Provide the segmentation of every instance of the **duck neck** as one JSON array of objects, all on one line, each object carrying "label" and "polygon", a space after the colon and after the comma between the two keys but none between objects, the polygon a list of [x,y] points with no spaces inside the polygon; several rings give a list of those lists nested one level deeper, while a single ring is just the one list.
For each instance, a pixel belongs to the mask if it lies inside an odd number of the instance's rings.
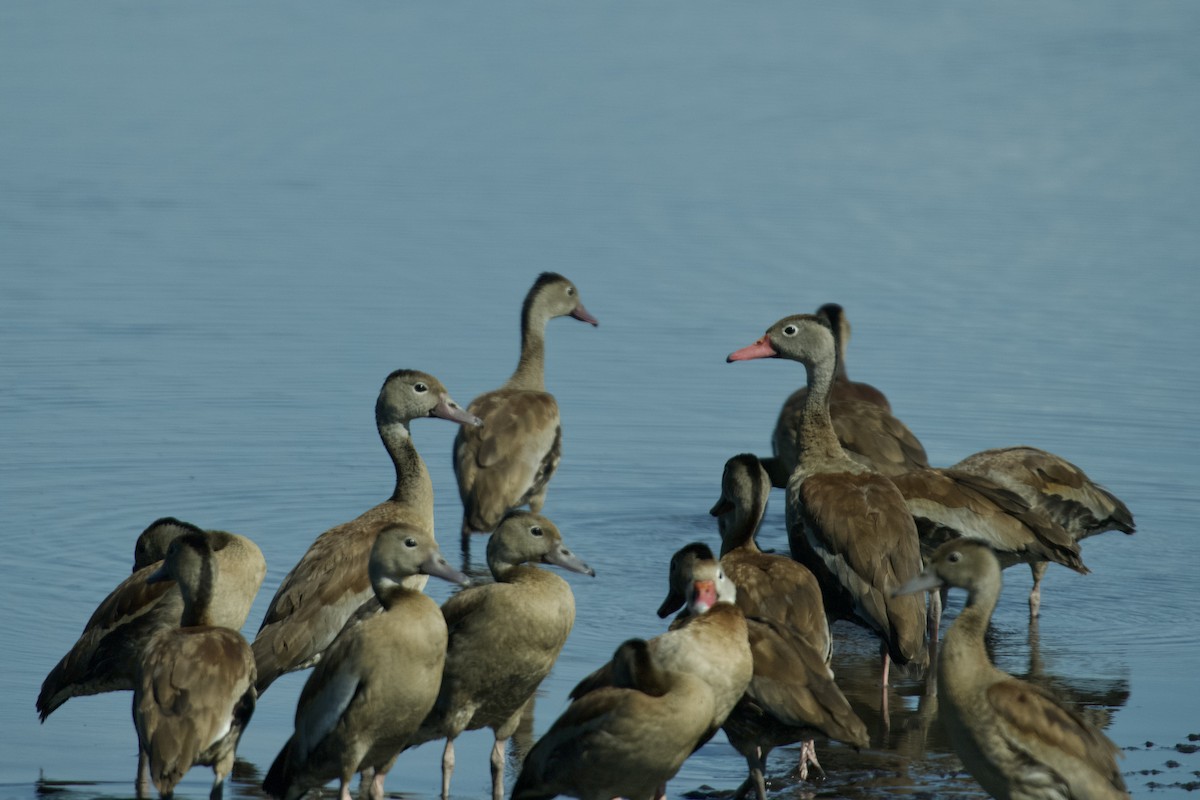
[{"label": "duck neck", "polygon": [[394,491],[391,497],[392,501],[425,508],[432,516],[433,500],[433,490],[430,476],[411,439],[410,431],[406,422],[393,422],[379,426],[379,433],[395,467],[396,478]]},{"label": "duck neck", "polygon": [[537,303],[531,303],[522,311],[521,348],[519,361],[516,369],[506,384],[507,388],[531,391],[545,391],[544,376],[544,358],[545,328],[549,318],[537,308]]},{"label": "duck neck", "polygon": [[725,516],[720,519],[719,524],[722,540],[720,555],[722,557],[735,550],[751,553],[760,553],[761,551],[754,539],[765,511],[765,506],[751,507],[744,507],[739,505],[728,516],[728,523]]},{"label": "duck neck", "polygon": [[376,596],[379,600],[381,605],[385,611],[389,610],[404,599],[414,595],[421,595],[420,591],[406,586],[402,583],[391,583],[386,586],[375,586],[374,589]]},{"label": "duck neck", "polygon": [[994,578],[982,581],[969,593],[966,605],[946,634],[943,649],[943,658],[988,662],[984,640],[984,636],[997,603],[1000,584],[998,571]]},{"label": "duck neck", "polygon": [[211,608],[214,598],[214,589],[216,581],[216,567],[214,559],[206,558],[201,563],[199,579],[195,586],[186,587],[181,583],[180,588],[183,601],[183,608],[180,625],[182,627],[210,626],[214,624],[211,612]]},{"label": "duck neck", "polygon": [[801,460],[807,457],[844,458],[844,453],[834,430],[829,410],[829,399],[833,381],[836,361],[832,359],[807,364],[807,389],[800,424],[798,438]]}]

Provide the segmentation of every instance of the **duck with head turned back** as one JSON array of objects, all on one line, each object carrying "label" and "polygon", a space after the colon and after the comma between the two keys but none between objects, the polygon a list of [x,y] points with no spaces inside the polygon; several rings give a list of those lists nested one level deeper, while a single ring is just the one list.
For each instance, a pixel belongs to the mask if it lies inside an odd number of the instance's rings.
[{"label": "duck with head turned back", "polygon": [[1000,564],[987,544],[969,539],[956,539],[941,545],[922,572],[895,591],[899,594],[932,590],[944,585],[968,591],[967,604],[946,633],[940,654],[938,676],[939,713],[948,736],[967,769],[991,796],[1008,800],[1042,800],[1049,797],[1065,800],[1104,800],[1130,797],[1115,761],[1120,749],[1078,714],[1060,704],[1049,692],[997,669],[988,658],[984,637],[1001,590]]},{"label": "duck with head turned back", "polygon": [[[824,659],[825,651],[801,631],[775,619],[747,615],[745,619],[752,660],[752,676],[744,693],[721,725],[731,744],[747,761],[749,776],[737,792],[739,799],[753,791],[759,800],[765,800],[765,772],[767,756],[776,747],[802,740],[800,759],[794,774],[801,780],[807,779],[809,764],[821,771],[812,737],[816,732],[860,748],[869,744],[866,728],[834,681],[833,673]],[[659,611],[661,617],[675,609],[688,588],[716,572],[718,597],[724,589],[718,568],[725,566],[725,558],[719,564],[703,543],[693,543],[680,550],[672,560],[671,593]],[[691,603],[680,613],[672,627],[686,623],[694,611]],[[743,594],[739,585],[737,595]]]},{"label": "duck with head turned back", "polygon": [[521,318],[521,352],[517,367],[504,386],[473,399],[467,410],[486,421],[481,429],[461,429],[454,443],[454,467],[464,511],[461,532],[464,551],[468,549],[471,532],[491,533],[506,512],[527,505],[534,513],[542,510],[549,480],[559,464],[561,449],[561,429],[558,407],[554,396],[546,391],[544,373],[545,328],[550,319],[567,315],[595,326],[599,322],[586,310],[573,283],[559,274],[547,272],[539,276],[525,298]]},{"label": "duck with head turned back", "polygon": [[529,751],[510,797],[514,800],[547,800],[560,795],[590,800],[610,800],[615,797],[648,800],[677,772],[706,731],[713,715],[713,694],[708,684],[688,671],[661,664],[646,641],[635,638],[620,645],[611,661],[612,683],[576,699]]},{"label": "duck with head turned back", "polygon": [[[745,692],[753,673],[753,661],[748,639],[746,618],[736,604],[736,587],[715,559],[706,544],[696,542],[682,548],[672,556],[668,573],[669,593],[658,610],[659,617],[665,617],[682,608],[687,609],[673,621],[668,631],[650,640],[649,645],[657,663],[665,669],[691,672],[706,682],[712,690],[714,699],[713,716],[705,735],[697,747],[713,736]],[[599,688],[612,685],[612,663],[593,672],[574,687],[570,696],[577,699]]]},{"label": "duck with head turned back", "polygon": [[207,764],[215,770],[210,800],[220,800],[224,783],[232,769],[238,742],[254,710],[257,694],[254,688],[255,668],[252,650],[239,632],[214,624],[212,607],[217,598],[219,566],[207,533],[190,531],[172,541],[162,565],[145,580],[149,582],[176,581],[183,599],[182,615],[176,627],[159,631],[151,638],[138,662],[133,701],[133,715],[142,756],[148,762],[150,778],[162,797],[171,797],[177,784],[194,764]]},{"label": "duck with head turned back", "polygon": [[[851,328],[841,306],[831,303],[821,306],[815,316],[828,324],[833,334],[837,351],[835,374],[830,390],[829,411],[834,431],[848,456],[888,476],[928,466],[928,458],[922,445],[909,428],[891,413],[890,404],[879,390],[869,384],[852,381],[846,375],[845,356]],[[787,398],[778,416],[772,439],[774,458],[764,460],[764,465],[776,486],[784,488],[798,458],[798,439],[800,423],[808,390],[806,386],[798,389]]]},{"label": "duck with head turned back", "polygon": [[441,608],[449,630],[446,664],[436,705],[411,743],[415,745],[435,739],[446,738],[443,760],[442,799],[447,800],[454,763],[454,741],[463,731],[489,727],[495,733],[491,759],[493,800],[503,800],[505,744],[517,729],[525,706],[553,666],[574,624],[575,606],[571,588],[564,579],[534,564],[552,564],[572,572],[594,576],[596,572],[567,548],[557,527],[547,517],[519,510],[506,515],[488,541],[487,558],[495,582],[466,588],[447,600]]},{"label": "duck with head turned back", "polygon": [[[183,610],[183,598],[174,581],[147,582],[147,578],[159,569],[170,543],[183,534],[206,534],[219,568],[219,583],[208,612],[216,625],[234,630],[241,630],[265,574],[265,560],[256,544],[244,536],[221,531],[203,531],[195,525],[170,517],[157,519],[140,534],[134,549],[134,571],[97,606],[78,640],[47,675],[36,703],[42,722],[71,697],[135,689],[136,668],[151,637],[161,630],[176,628]],[[139,754],[138,783],[144,788],[150,784],[144,754]]]},{"label": "duck with head turned back", "polygon": [[917,530],[899,491],[886,477],[847,456],[834,433],[828,405],[836,364],[836,346],[829,327],[813,315],[794,315],[773,324],[759,341],[728,356],[728,362],[761,358],[784,358],[804,363],[807,373],[807,394],[798,433],[799,461],[788,482],[786,515],[789,541],[794,557],[813,572],[822,586],[826,611],[833,618],[848,618],[880,636],[883,664],[883,692],[881,703],[886,723],[889,664],[893,660],[902,665],[926,657],[925,647],[926,612],[923,603],[915,597],[893,598],[891,593],[905,577],[919,571],[922,563]]},{"label": "duck with head turned back", "polygon": [[[455,403],[441,382],[431,375],[413,370],[398,370],[387,376],[374,407],[378,432],[395,466],[395,487],[390,498],[356,517],[321,534],[283,581],[272,600],[252,646],[258,663],[258,691],[262,692],[283,673],[314,666],[354,612],[372,597],[368,563],[377,534],[384,522],[407,526],[433,535],[433,488],[427,468],[413,444],[409,424],[416,419],[433,416],[473,427],[482,423]],[[425,575],[406,577],[412,587],[420,589],[425,585]]]},{"label": "duck with head turned back", "polygon": [[407,584],[414,575],[433,575],[462,585],[467,578],[446,563],[431,532],[418,527],[387,522],[377,523],[368,563],[369,582],[384,611],[347,628],[334,640],[305,683],[295,713],[295,733],[274,760],[263,783],[264,792],[273,797],[295,800],[330,780],[340,780],[339,800],[350,800],[349,784],[356,772],[370,771],[373,776],[366,792],[372,800],[383,800],[385,777],[397,754],[408,745],[437,698],[446,652],[447,628],[436,602]]},{"label": "duck with head turned back", "polygon": [[766,509],[771,484],[766,472],[755,455],[741,454],[728,459],[723,470],[721,496],[709,512],[717,519],[722,541],[720,559],[722,566],[737,587],[736,603],[746,615],[767,618],[799,631],[819,650],[825,663],[832,658],[832,639],[819,585],[811,571],[789,556],[762,552],[754,539]]},{"label": "duck with head turned back", "polygon": [[[1102,532],[1116,530],[1131,535],[1135,530],[1134,518],[1127,505],[1105,488],[1094,482],[1076,465],[1056,454],[1032,447],[1021,446],[987,450],[971,455],[954,465],[953,469],[993,481],[1020,496],[1028,505],[1065,529],[1075,542]],[[1037,616],[1040,605],[1040,584],[1047,567],[1046,562],[1030,562],[1034,582],[1029,597],[1031,616]]]}]

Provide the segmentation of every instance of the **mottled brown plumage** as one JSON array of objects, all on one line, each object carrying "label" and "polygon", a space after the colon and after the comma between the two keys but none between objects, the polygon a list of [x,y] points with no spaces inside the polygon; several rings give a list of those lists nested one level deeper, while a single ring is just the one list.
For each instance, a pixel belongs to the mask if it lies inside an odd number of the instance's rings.
[{"label": "mottled brown plumage", "polygon": [[801,780],[807,779],[809,763],[820,769],[812,739],[815,732],[861,749],[869,744],[867,729],[834,681],[834,676],[819,647],[800,632],[774,621],[756,617],[747,617],[748,636],[753,658],[753,676],[745,693],[722,726],[732,746],[746,759],[750,774],[737,796],[754,791],[758,800],[765,800],[765,763],[772,748],[803,741],[796,773]]},{"label": "mottled brown plumage", "polygon": [[[213,603],[218,599],[220,566],[207,533],[190,531],[173,540],[160,567],[147,580],[176,582],[183,599],[182,616],[173,627],[158,631],[150,638],[136,666],[133,705],[133,715],[141,753],[148,765],[148,776],[162,797],[170,797],[176,785],[194,764],[210,765],[215,773],[210,798],[218,800],[233,765],[238,742],[255,708],[255,663],[249,646],[239,632],[214,624]],[[139,796],[145,790],[139,781]]]},{"label": "mottled brown plumage", "polygon": [[556,398],[545,389],[544,370],[545,327],[551,318],[568,315],[594,325],[598,324],[582,305],[577,289],[568,279],[554,273],[542,273],[528,292],[522,309],[520,362],[504,386],[475,398],[468,410],[485,421],[484,427],[460,429],[454,444],[454,466],[464,510],[462,529],[464,547],[472,532],[490,533],[508,511],[527,505],[534,513],[542,510],[548,482],[559,464],[561,449],[561,428]]},{"label": "mottled brown plumage", "polygon": [[[156,631],[177,626],[183,607],[182,598],[173,581],[149,583],[145,579],[159,568],[169,542],[183,533],[199,533],[200,528],[169,516],[155,521],[142,532],[135,547],[135,571],[112,591],[94,611],[77,641],[45,678],[36,704],[42,721],[71,697],[134,689],[135,668],[148,640]],[[220,568],[220,587],[210,612],[216,624],[235,630],[242,628],[265,574],[265,561],[259,548],[248,538],[220,531],[209,531],[209,538]]]},{"label": "mottled brown plumage", "polygon": [[488,541],[488,564],[496,582],[463,589],[441,606],[450,634],[441,687],[435,706],[411,744],[444,738],[442,797],[447,799],[454,765],[454,741],[463,731],[489,727],[495,736],[491,759],[493,800],[503,800],[504,747],[518,726],[523,709],[554,664],[574,623],[575,607],[573,594],[567,581],[533,564],[553,564],[577,573],[595,575],[593,569],[567,549],[555,524],[541,515],[520,511],[507,514]]},{"label": "mottled brown plumage", "polygon": [[589,800],[610,800],[617,797],[646,800],[675,775],[708,729],[715,712],[711,686],[689,671],[673,669],[662,664],[646,641],[632,639],[619,646],[612,659],[613,682],[575,699],[528,753],[513,790],[511,800],[546,800],[561,795]]},{"label": "mottled brown plumage", "polygon": [[[1093,482],[1082,469],[1058,455],[1036,448],[1021,446],[987,450],[971,455],[954,465],[953,469],[991,480],[1020,496],[1031,507],[1064,528],[1076,542],[1095,534],[1111,530],[1132,534],[1136,527],[1129,508],[1118,498],[1102,486]],[[1030,562],[1034,583],[1029,596],[1031,611],[1035,617],[1040,604],[1040,584],[1046,569],[1046,563]]]},{"label": "mottled brown plumage", "polygon": [[349,785],[355,773],[371,769],[374,774],[369,789],[371,799],[383,800],[385,777],[397,754],[409,743],[437,698],[446,652],[447,628],[439,608],[433,600],[405,584],[407,579],[419,574],[437,576],[462,584],[467,578],[446,564],[430,531],[409,525],[382,523],[375,533],[367,568],[371,586],[383,610],[344,630],[324,652],[302,690],[295,716],[295,731],[269,769],[262,788],[271,796],[293,800],[335,778],[340,781],[340,799],[349,800]]},{"label": "mottled brown plumage", "polygon": [[[385,380],[376,403],[376,426],[395,466],[396,484],[391,497],[357,517],[320,535],[282,582],[270,604],[253,645],[258,668],[258,692],[262,692],[282,674],[314,665],[354,612],[372,596],[367,564],[378,532],[387,524],[406,525],[433,535],[433,492],[429,474],[410,437],[409,422],[422,417],[440,417],[463,425],[478,426],[479,420],[456,405],[442,384],[431,375],[413,370],[396,370]],[[416,589],[424,586],[424,577],[408,579]]]},{"label": "mottled brown plumage", "polygon": [[938,676],[939,714],[951,741],[967,769],[993,797],[1015,800],[1041,800],[1048,798],[1100,800],[1129,797],[1116,760],[1121,751],[1099,731],[1043,689],[1013,677],[995,667],[988,657],[984,637],[1001,589],[1000,564],[986,543],[958,538],[941,546],[933,555],[926,569],[896,591],[917,592],[946,585],[968,591],[967,605],[947,632],[940,652]]},{"label": "mottled brown plumage", "polygon": [[832,641],[819,583],[810,570],[787,555],[762,553],[754,539],[765,512],[770,488],[769,478],[756,457],[750,454],[741,454],[728,459],[723,472],[721,497],[709,512],[717,518],[722,540],[720,564],[737,587],[736,603],[746,615],[764,617],[801,632],[822,655],[823,661],[828,662],[832,655]]},{"label": "mottled brown plumage", "polygon": [[924,604],[916,597],[892,598],[892,590],[922,567],[916,527],[898,490],[886,477],[846,456],[832,428],[828,401],[836,364],[836,346],[829,328],[812,315],[796,315],[776,322],[759,341],[730,355],[730,361],[777,356],[802,362],[806,367],[808,392],[799,428],[800,459],[788,482],[786,515],[792,555],[812,571],[822,586],[827,614],[857,622],[880,636],[884,651],[883,684],[888,685],[889,659],[901,664],[923,657],[926,617]]},{"label": "mottled brown plumage", "polygon": [[[1004,568],[1020,563],[1044,566],[1052,561],[1084,575],[1089,571],[1082,561],[1078,544],[1063,527],[1029,505],[1019,496],[987,478],[954,469],[926,468],[890,478],[900,491],[917,525],[923,551],[927,556],[948,539],[965,536],[985,541],[992,547]],[[1031,616],[1038,616],[1038,607],[1031,599],[1030,608]]]}]

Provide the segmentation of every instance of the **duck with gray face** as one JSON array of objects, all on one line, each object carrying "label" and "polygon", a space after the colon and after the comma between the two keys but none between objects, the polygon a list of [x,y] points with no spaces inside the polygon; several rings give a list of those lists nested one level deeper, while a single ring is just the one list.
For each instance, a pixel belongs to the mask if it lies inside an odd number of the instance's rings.
[{"label": "duck with gray face", "polygon": [[938,681],[939,716],[964,766],[994,798],[1045,798],[1112,800],[1130,797],[1116,762],[1120,748],[1074,711],[1064,706],[1048,691],[1016,678],[994,667],[987,653],[984,638],[1001,591],[1001,566],[995,554],[984,542],[958,538],[939,546],[924,570],[894,591],[899,595],[935,590],[942,586],[964,589],[968,594],[966,606],[946,632],[939,657]]},{"label": "duck with gray face", "polygon": [[895,598],[891,593],[904,578],[919,571],[922,563],[917,529],[900,492],[885,476],[849,457],[839,442],[830,418],[829,399],[836,368],[836,346],[829,327],[813,315],[800,314],[784,318],[771,326],[760,340],[727,356],[729,362],[773,357],[797,361],[805,365],[808,390],[798,431],[799,461],[788,481],[786,515],[789,543],[793,556],[812,571],[821,585],[826,610],[832,619],[848,619],[878,634],[881,642],[882,678],[881,706],[886,725],[888,719],[887,708],[890,663],[923,662],[927,657],[925,645],[927,618],[925,604],[914,597]]},{"label": "duck with gray face", "polygon": [[487,561],[495,582],[464,589],[443,604],[442,610],[450,631],[445,670],[436,706],[424,723],[414,743],[444,738],[442,797],[447,799],[454,766],[454,740],[464,731],[488,727],[495,733],[491,759],[493,800],[503,800],[505,743],[514,734],[526,706],[554,664],[572,628],[575,614],[574,596],[567,581],[535,564],[548,564],[591,577],[596,572],[566,546],[557,525],[540,514],[515,510],[504,517],[488,542]]},{"label": "duck with gray face", "polygon": [[471,402],[469,410],[487,422],[482,429],[462,429],[454,442],[454,467],[464,511],[461,532],[464,552],[469,550],[470,533],[491,533],[507,512],[527,505],[533,513],[542,510],[549,482],[560,461],[562,435],[558,405],[553,395],[546,390],[544,374],[545,327],[552,318],[568,316],[595,326],[599,323],[585,308],[574,284],[560,274],[542,272],[528,292],[523,305],[521,321],[521,351],[517,367],[503,387],[481,395]]},{"label": "duck with gray face", "polygon": [[[376,428],[395,466],[395,484],[391,497],[356,517],[321,534],[283,581],[272,600],[253,644],[259,670],[258,687],[260,694],[281,674],[313,666],[356,610],[373,596],[367,568],[377,533],[384,524],[407,526],[433,536],[433,488],[427,469],[412,440],[410,422],[431,416],[468,426],[480,426],[480,420],[454,403],[445,387],[434,376],[415,370],[397,370],[389,375],[380,390],[375,407]],[[405,579],[411,588],[423,588],[428,577],[415,572]]]},{"label": "duck with gray face", "polygon": [[368,794],[374,800],[383,800],[386,775],[397,754],[409,744],[437,697],[445,659],[447,628],[437,603],[407,583],[415,575],[431,575],[461,584],[468,579],[446,562],[430,532],[408,525],[383,523],[375,535],[367,570],[374,594],[384,610],[347,628],[331,644],[305,684],[298,703],[294,735],[282,749],[264,779],[263,788],[270,796],[293,800],[331,780],[339,780],[341,800],[350,800],[349,785],[355,773],[369,771]]}]

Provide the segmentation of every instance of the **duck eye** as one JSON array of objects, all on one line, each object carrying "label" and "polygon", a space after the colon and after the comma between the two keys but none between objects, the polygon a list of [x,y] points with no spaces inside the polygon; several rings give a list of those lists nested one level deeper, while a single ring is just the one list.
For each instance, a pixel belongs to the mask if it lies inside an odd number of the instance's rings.
[{"label": "duck eye", "polygon": [[957,551],[953,551],[947,556],[947,560],[951,563],[958,563],[961,559],[961,553]]},{"label": "duck eye", "polygon": [[798,326],[790,324],[783,328],[782,333],[786,336],[795,336],[798,332]]},{"label": "duck eye", "polygon": [[407,537],[404,543],[406,547],[413,548],[417,547],[417,541],[411,537]]},{"label": "duck eye", "polygon": [[574,296],[576,291],[574,287],[569,286],[566,290],[566,294],[569,296]]},{"label": "duck eye", "polygon": [[414,391],[418,393],[424,393],[428,391],[428,385],[422,382],[417,382],[413,387]]},{"label": "duck eye", "polygon": [[543,535],[543,531],[541,527],[537,526],[534,526],[529,529],[531,534],[536,537],[540,537]]}]

